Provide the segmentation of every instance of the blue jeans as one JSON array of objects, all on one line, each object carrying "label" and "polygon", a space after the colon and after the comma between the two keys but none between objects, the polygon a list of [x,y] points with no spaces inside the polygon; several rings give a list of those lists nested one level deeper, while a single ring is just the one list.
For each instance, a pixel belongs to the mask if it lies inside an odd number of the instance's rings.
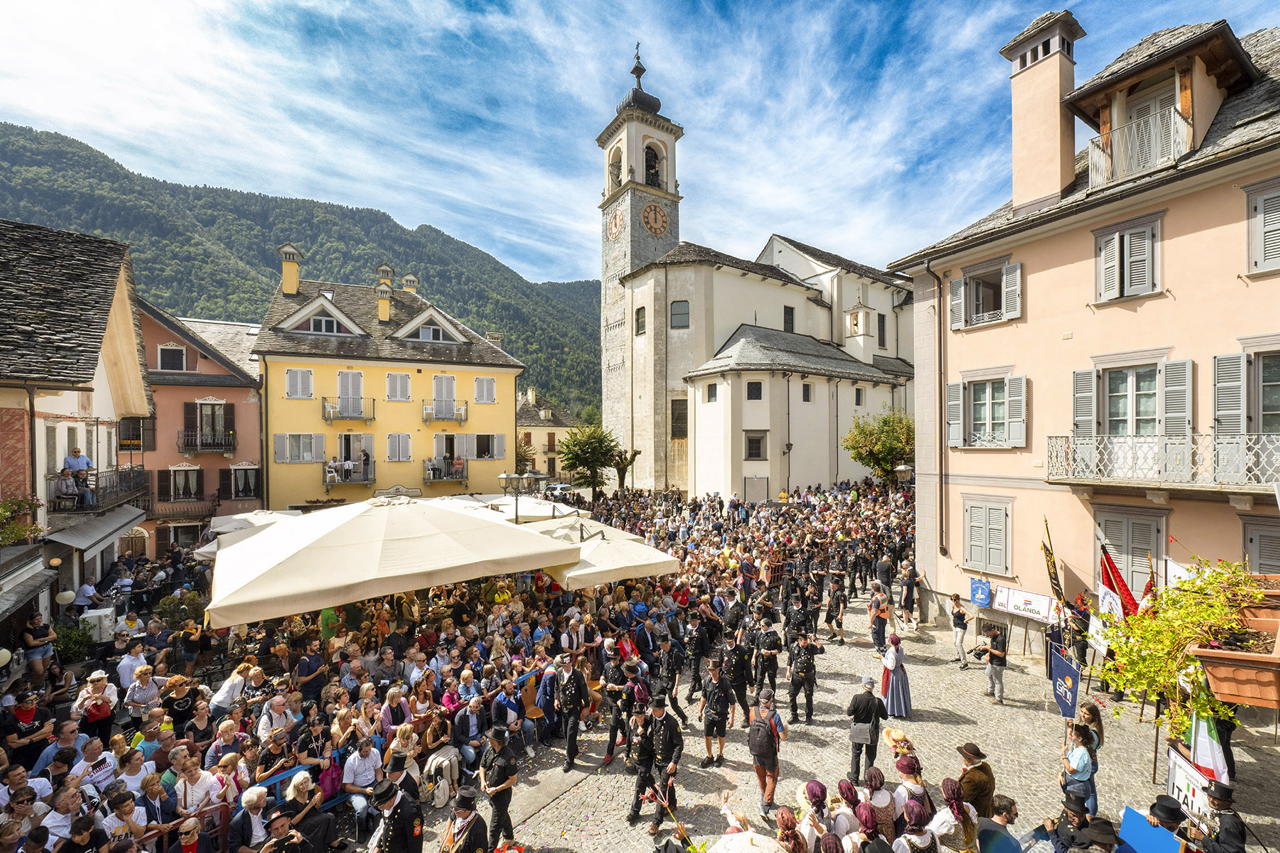
[{"label": "blue jeans", "polygon": [[533,720],[525,718],[521,720],[520,734],[524,745],[529,746],[533,745],[536,731],[536,726]]}]

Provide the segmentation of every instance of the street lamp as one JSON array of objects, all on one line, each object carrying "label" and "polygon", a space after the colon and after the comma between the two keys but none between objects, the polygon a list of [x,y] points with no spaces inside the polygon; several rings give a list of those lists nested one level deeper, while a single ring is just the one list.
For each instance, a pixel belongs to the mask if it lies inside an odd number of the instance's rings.
[{"label": "street lamp", "polygon": [[510,488],[514,499],[514,523],[519,524],[519,499],[522,484],[526,485],[531,491],[536,484],[549,478],[549,475],[533,472],[528,472],[524,474],[504,473],[497,476],[505,496]]},{"label": "street lamp", "polygon": [[914,468],[910,464],[904,463],[895,467],[893,471],[897,480],[901,484],[906,484],[912,477],[914,473]]}]

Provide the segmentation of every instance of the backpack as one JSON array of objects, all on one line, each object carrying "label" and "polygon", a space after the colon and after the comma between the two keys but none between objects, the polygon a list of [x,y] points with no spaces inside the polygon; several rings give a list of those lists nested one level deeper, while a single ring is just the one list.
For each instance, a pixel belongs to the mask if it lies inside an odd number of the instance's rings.
[{"label": "backpack", "polygon": [[642,709],[647,707],[651,698],[651,692],[648,684],[644,678],[637,678],[633,692],[633,698],[634,700],[633,709]]},{"label": "backpack", "polygon": [[768,718],[758,716],[750,725],[748,736],[748,745],[750,753],[754,756],[769,758],[776,756],[777,750],[777,743]]}]

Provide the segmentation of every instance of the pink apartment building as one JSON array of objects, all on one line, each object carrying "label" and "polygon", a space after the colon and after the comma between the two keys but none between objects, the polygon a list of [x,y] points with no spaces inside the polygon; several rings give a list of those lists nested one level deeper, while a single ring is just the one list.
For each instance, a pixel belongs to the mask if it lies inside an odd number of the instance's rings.
[{"label": "pink apartment building", "polygon": [[[1050,588],[1041,546],[1047,519],[1069,596],[1096,590],[1099,530],[1136,595],[1151,575],[1194,557],[1248,559],[1255,570],[1280,571],[1280,525],[1275,486],[1280,480],[1280,27],[1238,36],[1227,21],[1179,26],[1146,35],[1115,59],[1088,57],[1101,71],[1077,85],[1074,70],[1084,29],[1069,11],[1043,14],[999,51],[1009,64],[1012,101],[1012,200],[982,219],[890,266],[914,277],[916,375],[935,379],[916,382],[919,565],[934,594],[969,596],[974,581],[1007,587],[1005,604],[1018,599],[1033,614]],[[1091,128],[1081,145],[1074,134],[1079,121]]]},{"label": "pink apartment building", "polygon": [[123,538],[120,549],[156,555],[164,553],[171,543],[193,545],[211,517],[261,508],[260,421],[257,370],[250,353],[258,327],[248,324],[178,318],[144,300],[138,299],[148,382],[154,399],[154,415],[150,418],[121,421],[119,443],[122,456],[131,453],[144,462],[151,478],[151,495],[146,518]]}]

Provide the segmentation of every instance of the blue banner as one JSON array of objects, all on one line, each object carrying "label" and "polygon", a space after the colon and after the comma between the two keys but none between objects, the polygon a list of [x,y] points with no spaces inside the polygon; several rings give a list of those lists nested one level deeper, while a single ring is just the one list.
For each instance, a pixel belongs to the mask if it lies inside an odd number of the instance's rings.
[{"label": "blue banner", "polygon": [[983,579],[975,578],[971,578],[970,600],[974,604],[980,607],[990,607],[992,596],[992,590],[990,581]]},{"label": "blue banner", "polygon": [[1054,697],[1064,719],[1074,719],[1076,712],[1080,671],[1076,663],[1064,655],[1065,649],[1059,646],[1051,646],[1050,653],[1051,658],[1050,669]]}]

